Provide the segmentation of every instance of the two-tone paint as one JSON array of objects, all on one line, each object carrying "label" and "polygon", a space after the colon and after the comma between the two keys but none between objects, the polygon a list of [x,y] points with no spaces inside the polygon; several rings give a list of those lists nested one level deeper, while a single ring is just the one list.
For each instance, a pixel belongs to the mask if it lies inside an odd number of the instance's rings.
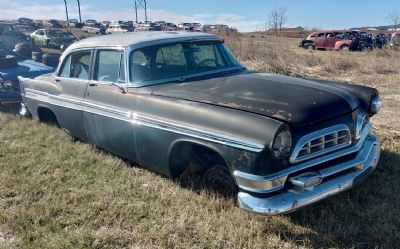
[{"label": "two-tone paint", "polygon": [[[193,154],[187,153],[190,149],[199,148],[216,156],[229,170],[239,188],[238,198],[240,206],[250,211],[263,214],[275,214],[289,212],[350,188],[375,169],[379,156],[379,146],[376,136],[372,134],[368,116],[372,116],[380,103],[376,89],[337,82],[303,79],[279,75],[254,73],[240,67],[235,70],[215,72],[182,82],[178,80],[167,83],[141,84],[131,83],[128,71],[130,53],[135,49],[160,44],[205,40],[210,41],[222,41],[219,37],[212,35],[181,32],[145,32],[86,39],[70,46],[61,58],[61,63],[56,73],[44,75],[32,80],[22,79],[23,108],[39,119],[48,114],[54,115],[60,127],[71,135],[153,170],[169,176],[178,176],[183,170],[182,161]],[[125,55],[125,83],[102,82],[93,80],[93,65],[88,81],[61,77],[59,73],[61,65],[68,54],[84,50],[92,52],[92,65],[97,51],[102,49],[123,51]],[[345,127],[351,137],[345,146],[303,161],[294,160],[278,161],[272,157],[272,146],[278,133],[284,129],[290,129],[292,136],[292,153],[305,136],[320,136],[336,127]],[[363,122],[357,122],[360,116],[364,117]]]}]

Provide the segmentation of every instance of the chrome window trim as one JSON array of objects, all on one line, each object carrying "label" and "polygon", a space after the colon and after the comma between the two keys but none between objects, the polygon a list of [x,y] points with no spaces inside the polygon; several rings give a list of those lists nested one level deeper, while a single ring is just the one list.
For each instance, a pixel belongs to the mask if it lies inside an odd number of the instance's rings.
[{"label": "chrome window trim", "polygon": [[116,119],[130,123],[133,125],[141,125],[171,132],[220,144],[257,153],[261,152],[265,147],[264,145],[240,138],[228,134],[211,131],[212,130],[201,129],[191,126],[187,126],[174,122],[153,117],[128,110],[116,108],[112,106],[99,105],[99,104],[89,101],[78,99],[67,98],[28,88],[25,88],[25,97],[48,103],[54,105],[63,107],[82,111]]},{"label": "chrome window trim", "polygon": [[[344,124],[340,124],[334,126],[323,129],[306,135],[300,138],[297,143],[293,150],[289,159],[290,163],[296,163],[313,158],[317,157],[348,146],[351,144],[351,135],[350,130],[348,126]],[[328,135],[332,133],[338,132],[342,132],[340,131],[345,131],[349,133],[350,138],[349,143],[346,143],[318,151],[305,156],[302,156],[299,160],[298,156],[303,147],[310,141],[311,141],[320,137]]]},{"label": "chrome window trim", "polygon": [[[240,188],[251,192],[260,193],[267,193],[275,191],[283,188],[284,184],[281,184],[283,179],[287,179],[289,175],[326,162],[360,151],[364,145],[365,141],[371,132],[372,128],[372,124],[368,122],[363,129],[360,139],[358,141],[355,145],[331,153],[324,156],[301,163],[290,167],[281,171],[274,173],[270,175],[263,176],[246,173],[239,171],[234,171],[234,175],[238,183],[244,180],[249,182],[254,181],[267,185],[272,185],[272,188],[259,189],[243,185],[238,184]],[[244,178],[238,180],[239,178]]]}]

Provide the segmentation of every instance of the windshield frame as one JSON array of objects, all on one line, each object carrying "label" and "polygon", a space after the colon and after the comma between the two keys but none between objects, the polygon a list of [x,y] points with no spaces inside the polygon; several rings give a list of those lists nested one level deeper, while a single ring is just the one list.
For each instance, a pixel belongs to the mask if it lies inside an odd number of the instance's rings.
[{"label": "windshield frame", "polygon": [[[226,72],[237,70],[243,70],[248,69],[244,66],[243,66],[226,45],[223,40],[219,39],[195,39],[191,40],[185,40],[166,42],[161,43],[157,44],[153,44],[146,46],[142,46],[128,49],[125,60],[126,62],[128,80],[128,84],[134,87],[143,87],[162,84],[174,82],[183,82],[188,79]],[[185,43],[195,43],[198,42],[210,42],[221,43],[225,49],[228,57],[233,57],[238,64],[230,67],[195,73],[185,74],[187,75],[166,78],[162,79],[143,82],[134,81],[131,76],[132,76],[131,69],[131,59],[130,59],[134,52],[144,49],[153,47],[168,46],[176,44]]]}]

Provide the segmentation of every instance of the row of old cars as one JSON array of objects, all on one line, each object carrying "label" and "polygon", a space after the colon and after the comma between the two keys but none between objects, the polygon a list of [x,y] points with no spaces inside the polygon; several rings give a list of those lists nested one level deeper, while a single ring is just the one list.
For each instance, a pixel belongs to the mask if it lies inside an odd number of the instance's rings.
[{"label": "row of old cars", "polygon": [[[375,48],[382,48],[390,44],[393,44],[389,36],[383,33],[380,33],[373,35],[366,32],[354,31],[341,31],[330,30],[326,31],[320,31],[311,33],[309,36],[301,41],[299,46],[306,49],[312,49],[335,50],[356,51],[371,50]],[[395,34],[392,34],[392,40],[393,41]]]},{"label": "row of old cars", "polygon": [[[15,83],[22,100],[20,114],[27,117],[33,117],[41,121],[55,123],[71,136],[96,146],[151,170],[176,178],[197,174],[209,188],[219,192],[237,195],[240,207],[255,213],[269,215],[291,212],[349,189],[372,173],[377,166],[380,153],[380,145],[368,119],[379,112],[381,103],[378,91],[369,87],[322,80],[296,78],[282,75],[257,73],[246,69],[226,46],[223,39],[216,35],[194,32],[139,32],[87,38],[74,43],[65,50],[54,73],[39,71],[41,75],[33,79],[19,69],[14,73],[21,75]],[[7,93],[4,89],[9,83],[1,79],[0,95]],[[25,67],[32,62],[26,62],[19,67]]]}]

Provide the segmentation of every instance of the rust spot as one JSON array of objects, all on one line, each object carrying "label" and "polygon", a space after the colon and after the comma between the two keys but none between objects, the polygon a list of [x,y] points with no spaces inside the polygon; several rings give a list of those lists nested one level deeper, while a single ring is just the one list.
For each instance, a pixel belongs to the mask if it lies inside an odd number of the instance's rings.
[{"label": "rust spot", "polygon": [[282,110],[280,110],[278,111],[271,116],[278,119],[281,119],[289,121],[292,119],[292,114]]},{"label": "rust spot", "polygon": [[206,99],[202,99],[201,101],[200,99],[200,102],[212,104],[213,102],[210,100]]},{"label": "rust spot", "polygon": [[235,103],[231,102],[230,103],[218,102],[218,106],[219,105],[232,108],[240,108],[241,106]]}]

